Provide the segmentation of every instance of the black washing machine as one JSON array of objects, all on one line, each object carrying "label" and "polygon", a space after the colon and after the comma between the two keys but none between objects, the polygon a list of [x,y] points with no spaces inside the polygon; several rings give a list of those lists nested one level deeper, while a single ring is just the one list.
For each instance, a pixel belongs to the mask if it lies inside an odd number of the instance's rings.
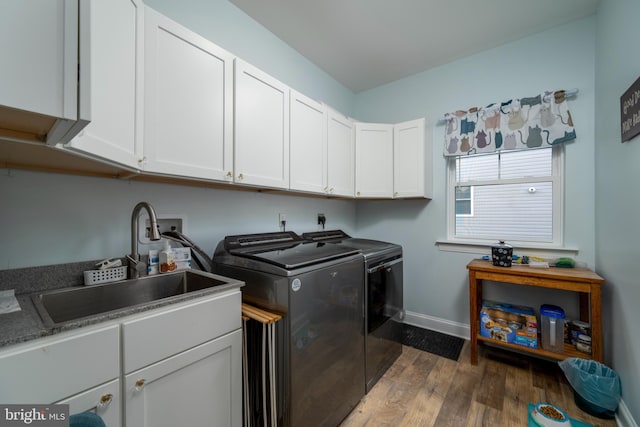
[{"label": "black washing machine", "polygon": [[403,266],[402,247],[396,244],[377,240],[354,238],[340,230],[303,233],[302,237],[314,242],[326,242],[357,249],[364,257],[365,301],[365,323],[366,327],[365,344],[365,364],[366,392],[368,393],[379,379],[394,362],[402,352],[402,330],[404,317],[403,302]]},{"label": "black washing machine", "polygon": [[215,273],[245,281],[245,285],[242,289],[243,301],[267,310],[282,314],[284,318],[276,323],[276,348],[277,412],[278,426],[337,426],[353,409],[365,394],[364,341],[364,285],[363,257],[359,250],[343,245],[305,240],[293,232],[279,232],[248,235],[228,236],[218,244],[213,259]]}]

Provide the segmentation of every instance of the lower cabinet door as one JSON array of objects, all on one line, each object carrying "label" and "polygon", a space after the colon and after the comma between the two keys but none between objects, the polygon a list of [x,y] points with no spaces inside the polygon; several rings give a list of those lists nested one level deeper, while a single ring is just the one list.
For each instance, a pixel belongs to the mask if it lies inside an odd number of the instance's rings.
[{"label": "lower cabinet door", "polygon": [[148,366],[125,376],[125,426],[152,426],[156,427],[195,426],[242,426],[242,333],[240,329]]},{"label": "lower cabinet door", "polygon": [[117,379],[60,401],[55,404],[69,404],[69,415],[90,411],[95,413],[101,417],[107,427],[121,427],[121,402],[120,381]]}]

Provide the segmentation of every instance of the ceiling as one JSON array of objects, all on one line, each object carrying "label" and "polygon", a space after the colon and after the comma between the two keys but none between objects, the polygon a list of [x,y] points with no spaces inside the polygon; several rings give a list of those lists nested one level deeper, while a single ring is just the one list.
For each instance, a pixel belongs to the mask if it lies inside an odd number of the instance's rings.
[{"label": "ceiling", "polygon": [[228,0],[355,93],[360,92],[452,61],[595,13],[599,0],[286,0]]}]

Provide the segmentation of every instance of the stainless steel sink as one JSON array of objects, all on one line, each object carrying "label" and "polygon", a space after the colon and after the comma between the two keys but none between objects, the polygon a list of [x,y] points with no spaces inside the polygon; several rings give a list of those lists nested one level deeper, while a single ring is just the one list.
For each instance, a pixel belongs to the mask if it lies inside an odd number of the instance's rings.
[{"label": "stainless steel sink", "polygon": [[223,277],[192,270],[144,277],[99,285],[87,286],[79,286],[37,293],[31,297],[46,326],[53,326],[67,322],[127,308],[203,290],[235,282],[232,278],[225,281]]}]

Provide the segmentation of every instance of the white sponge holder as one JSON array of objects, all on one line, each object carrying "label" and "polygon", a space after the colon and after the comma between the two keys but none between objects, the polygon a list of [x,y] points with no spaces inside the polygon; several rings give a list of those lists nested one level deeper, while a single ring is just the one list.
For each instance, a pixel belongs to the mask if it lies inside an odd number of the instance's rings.
[{"label": "white sponge holder", "polygon": [[125,280],[127,275],[127,266],[122,266],[120,267],[110,268],[99,270],[94,270],[84,271],[84,285],[92,285],[104,283],[108,283],[123,280]]}]

